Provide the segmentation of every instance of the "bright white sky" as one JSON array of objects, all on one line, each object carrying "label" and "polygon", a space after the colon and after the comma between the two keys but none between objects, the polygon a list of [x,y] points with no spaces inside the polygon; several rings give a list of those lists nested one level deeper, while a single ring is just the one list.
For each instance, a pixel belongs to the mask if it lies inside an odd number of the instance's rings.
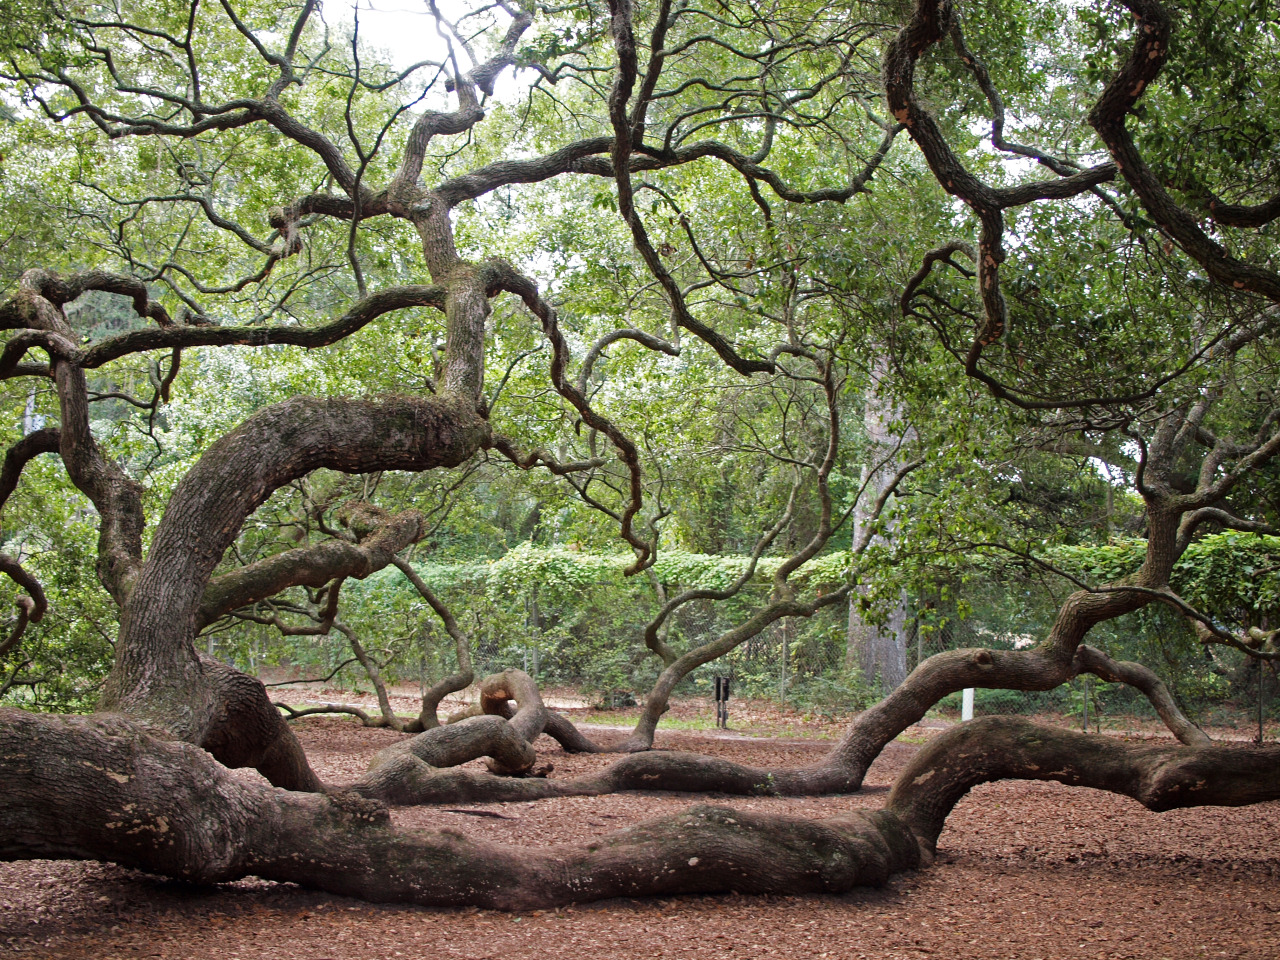
[{"label": "bright white sky", "polygon": [[[390,56],[390,63],[398,69],[423,60],[443,60],[446,48],[436,32],[435,24],[422,0],[358,0],[360,35],[370,47],[386,51]],[[338,0],[325,6],[324,11],[329,22],[351,24],[354,18],[353,9],[356,5],[352,0]],[[449,16],[449,9],[453,4],[441,3],[445,15]]]},{"label": "bright white sky", "polygon": [[[448,54],[448,47],[437,31],[437,26],[424,0],[334,0],[323,7],[327,23],[335,27],[341,24],[349,27],[354,21],[354,10],[358,3],[360,36],[365,47],[384,54],[386,63],[397,69],[403,69],[415,63],[426,61],[444,62]],[[499,100],[512,102],[524,95],[524,87],[516,77],[516,71],[508,69],[499,74],[495,86],[495,95]],[[437,6],[445,17],[455,20],[476,5],[465,0],[437,0]],[[456,48],[460,66],[465,71],[471,66],[463,50]],[[475,49],[482,59],[486,53],[482,44]],[[443,104],[431,104],[436,109],[445,108]]]}]

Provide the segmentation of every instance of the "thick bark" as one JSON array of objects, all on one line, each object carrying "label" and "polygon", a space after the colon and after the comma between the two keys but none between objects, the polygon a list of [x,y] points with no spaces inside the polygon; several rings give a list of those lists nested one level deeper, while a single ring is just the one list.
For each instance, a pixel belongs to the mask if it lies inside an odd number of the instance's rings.
[{"label": "thick bark", "polygon": [[211,884],[253,875],[375,901],[523,909],[614,897],[738,891],[750,893],[842,893],[857,886],[882,884],[893,874],[919,863],[919,846],[896,816],[860,812],[820,822],[701,806],[586,843],[527,850],[469,841],[454,832],[402,832],[391,826],[384,806],[358,797],[292,793],[238,780],[201,750],[184,743],[157,739],[147,726],[117,717],[50,717],[0,709],[0,859],[50,858],[107,860],[191,881]]},{"label": "thick bark", "polygon": [[[516,802],[575,796],[597,796],[629,790],[711,793],[742,796],[805,796],[857,790],[840,770],[820,765],[790,769],[773,769],[752,767],[698,754],[663,751],[632,753],[597,773],[565,781],[536,777],[514,778],[465,769],[443,769],[394,748],[382,754],[378,765],[352,788],[362,795],[398,805],[432,805],[468,802]],[[467,738],[467,749],[455,755],[472,759],[479,736]],[[499,748],[494,742],[484,742],[486,750]]]},{"label": "thick bark", "polygon": [[209,746],[218,755],[242,738],[269,733],[276,739],[234,752],[270,759],[283,752],[289,760],[272,760],[270,778],[280,786],[312,790],[317,782],[311,773],[276,781],[276,773],[306,770],[306,760],[259,684],[260,702],[248,709],[246,684],[233,684],[237,703],[262,719],[237,730],[237,713],[222,702],[227,683],[222,673],[203,666],[192,645],[211,572],[250,514],[279,486],[320,467],[355,473],[381,469],[421,469],[456,465],[471,456],[487,439],[488,429],[471,404],[445,397],[424,400],[395,398],[385,401],[295,399],[267,408],[215,443],[175,489],[123,614],[115,664],[101,699],[101,707],[159,722],[181,739]]},{"label": "thick bark", "polygon": [[955,728],[929,742],[899,775],[886,807],[908,823],[927,851],[932,852],[945,820],[955,804],[976,784],[1003,779],[1035,779],[1096,788],[1128,796],[1154,811],[1206,805],[1239,806],[1280,799],[1280,745],[1253,747],[1238,745],[1180,745],[1129,743],[1108,737],[1037,725],[1017,718],[989,716]]},{"label": "thick bark", "polygon": [[211,658],[201,657],[200,664],[204,685],[214,709],[204,729],[200,745],[227,767],[254,767],[273,784],[290,790],[321,791],[323,785],[308,763],[304,751],[286,722],[270,699],[261,681]]},{"label": "thick bark", "polygon": [[[454,832],[396,831],[381,804],[349,794],[290,793],[236,778],[198,747],[157,736],[153,727],[117,716],[53,717],[0,708],[0,859],[54,858],[107,860],[197,883],[227,882],[251,874],[374,901],[526,909],[613,897],[737,891],[752,893],[841,893],[861,885],[877,885],[930,859],[946,817],[957,801],[977,783],[1010,778],[1051,780],[1123,793],[1156,810],[1206,804],[1241,805],[1280,798],[1280,747],[1140,745],[1041,726],[1010,718],[985,718],[944,733],[920,751],[897,780],[884,810],[813,821],[704,805],[585,843],[529,850],[469,841]],[[642,765],[655,755],[629,756],[622,763]]]},{"label": "thick bark", "polygon": [[860,591],[850,597],[847,631],[847,665],[857,667],[861,677],[881,691],[891,691],[901,684],[907,675],[906,641],[907,629],[907,609],[902,597],[897,598],[883,623],[867,620],[861,605],[865,595]]},{"label": "thick bark", "polygon": [[[384,469],[417,470],[456,465],[475,453],[487,436],[487,425],[464,405],[448,398],[420,400],[397,397],[383,402],[298,398],[267,408],[215,443],[179,484],[158,527],[134,596],[125,611],[115,668],[103,704],[114,709],[141,707],[170,680],[163,673],[187,674],[182,660],[189,659],[190,641],[210,574],[248,517],[277,487],[319,468],[355,473]],[[174,731],[184,736],[193,724],[175,715]]]}]

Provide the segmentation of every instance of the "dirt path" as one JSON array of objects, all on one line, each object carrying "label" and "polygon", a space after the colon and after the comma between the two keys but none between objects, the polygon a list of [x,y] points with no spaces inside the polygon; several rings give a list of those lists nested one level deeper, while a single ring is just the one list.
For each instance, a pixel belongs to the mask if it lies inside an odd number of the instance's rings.
[{"label": "dirt path", "polygon": [[[382,960],[395,957],[511,960],[608,957],[965,958],[1277,958],[1280,951],[1280,802],[1247,808],[1177,811],[1156,816],[1123,798],[1047,784],[985,785],[959,805],[940,841],[940,863],[930,870],[901,877],[882,890],[825,898],[723,896],[652,901],[622,901],[521,915],[376,906],[257,881],[199,889],[102,864],[35,862],[0,865],[0,950],[44,958],[189,958],[193,960]],[[416,827],[452,827],[472,836],[533,846],[580,839],[708,799],[631,793],[601,798],[571,798],[532,805],[501,804],[397,811],[397,822]],[[398,736],[343,720],[323,719],[299,723],[299,733],[322,776],[337,782],[356,777],[370,753]],[[730,805],[813,817],[882,803],[887,787],[915,746],[895,743],[870,771],[867,790],[857,796],[798,800],[710,798]],[[824,752],[823,743],[715,739],[693,734],[665,734],[659,746],[698,750],[756,764],[800,764]],[[556,765],[554,776],[571,776],[608,762],[610,758],[565,756],[545,737],[538,746]]]}]

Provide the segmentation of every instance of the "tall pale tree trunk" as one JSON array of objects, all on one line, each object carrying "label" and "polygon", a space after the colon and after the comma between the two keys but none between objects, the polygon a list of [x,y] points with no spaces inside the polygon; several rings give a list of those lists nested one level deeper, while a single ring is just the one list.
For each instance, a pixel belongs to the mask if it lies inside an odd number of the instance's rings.
[{"label": "tall pale tree trunk", "polygon": [[[891,692],[905,680],[907,673],[907,600],[901,593],[888,611],[869,609],[867,587],[861,585],[850,595],[845,664],[847,670],[856,667],[867,682],[874,683],[885,693]],[[902,438],[893,432],[895,411],[891,403],[874,388],[867,395],[863,418],[868,448],[861,479],[864,490],[854,514],[853,540],[857,543],[873,518],[874,504],[901,466],[900,457],[888,455],[899,445]],[[887,372],[887,363],[881,358],[873,372],[873,381],[881,383]],[[891,530],[894,524],[893,509],[887,506],[882,517]]]}]

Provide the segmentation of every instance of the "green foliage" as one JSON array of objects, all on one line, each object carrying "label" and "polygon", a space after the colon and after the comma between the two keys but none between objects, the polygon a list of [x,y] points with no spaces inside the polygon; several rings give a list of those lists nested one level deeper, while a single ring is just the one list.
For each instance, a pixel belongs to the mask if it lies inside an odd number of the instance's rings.
[{"label": "green foliage", "polygon": [[[1171,585],[1178,595],[1223,624],[1236,629],[1256,625],[1266,620],[1275,621],[1280,614],[1280,537],[1225,531],[1193,542],[1175,565]],[[1047,558],[1092,584],[1115,583],[1138,569],[1146,548],[1145,541],[1133,539],[1100,546],[1063,546],[1048,552]]]},{"label": "green foliage", "polygon": [[[9,510],[21,516],[29,511],[53,521],[36,534],[6,525],[3,551],[23,557],[26,567],[44,585],[50,608],[40,623],[29,625],[19,645],[0,662],[0,687],[13,677],[19,680],[0,701],[48,711],[80,711],[92,708],[96,693],[111,666],[119,612],[97,581],[94,569],[96,523],[76,509],[65,478],[48,458],[29,465],[32,475]],[[0,609],[10,609],[18,592],[6,579],[0,589]]]},{"label": "green foliage", "polygon": [[[898,298],[927,251],[978,229],[902,135],[868,190],[840,204],[787,204],[728,165],[707,161],[646,169],[636,200],[652,240],[698,316],[751,356],[785,341],[835,358],[844,435],[831,476],[836,515],[850,518],[792,581],[810,596],[856,577],[871,622],[904,595],[918,599],[921,635],[940,638],[949,618],[978,624],[994,644],[1043,637],[1063,589],[1029,565],[980,561],[996,544],[1058,564],[1089,583],[1113,582],[1138,567],[1143,547],[1132,450],[1111,428],[1140,433],[1203,388],[1214,358],[1192,359],[1219,329],[1256,308],[1215,289],[1155,231],[1128,190],[1006,211],[1008,331],[986,350],[983,369],[1035,398],[1156,394],[1154,401],[1101,402],[1075,419],[1010,408],[961,375],[978,305],[972,277],[941,268],[929,282],[938,313],[904,315]],[[348,498],[432,514],[425,576],[459,612],[484,664],[538,663],[543,679],[582,678],[602,691],[643,689],[657,668],[640,639],[666,588],[724,588],[740,576],[757,537],[783,512],[797,464],[820,450],[826,412],[811,383],[732,374],[705,345],[686,335],[675,358],[624,340],[609,346],[584,384],[593,405],[636,441],[645,465],[646,506],[636,523],[660,531],[662,550],[649,578],[624,579],[615,526],[559,479],[487,462],[426,478],[389,474],[354,481],[322,472],[277,493],[251,518],[221,570],[324,538],[317,519]],[[0,213],[8,224],[0,286],[10,291],[23,268],[110,268],[153,278],[152,291],[176,315],[198,307],[212,323],[311,323],[340,316],[357,294],[353,257],[370,289],[428,280],[419,236],[400,221],[309,218],[303,250],[259,278],[273,210],[302,196],[336,189],[323,160],[262,122],[188,137],[107,137],[50,77],[70,67],[112,114],[160,117],[183,109],[141,88],[192,97],[186,62],[153,31],[183,34],[188,7],[2,0],[0,45],[9,73],[42,70],[47,82],[12,85],[0,106]],[[910,3],[686,6],[668,38],[670,91],[651,105],[647,156],[666,156],[655,138],[676,117],[672,150],[705,118],[708,135],[749,155],[761,147],[764,114],[795,106],[771,134],[768,167],[802,189],[844,184],[879,144],[879,57]],[[301,394],[372,397],[437,389],[444,320],[426,309],[392,313],[332,349],[188,349],[169,401],[145,408],[170,358],[142,356],[91,372],[91,389],[114,398],[94,401],[93,428],[100,444],[145,486],[153,523],[172,488],[212,443],[262,407]],[[1280,34],[1271,0],[1177,0],[1174,48],[1165,75],[1135,111],[1134,132],[1158,174],[1195,212],[1214,194],[1239,203],[1273,197],[1280,174]],[[539,280],[569,341],[571,376],[600,335],[627,326],[674,339],[670,307],[634,246],[607,179],[579,176],[508,184],[454,210],[457,250],[470,260],[506,257]],[[1004,95],[1010,136],[1090,164],[1100,147],[1082,117],[1130,43],[1131,18],[1115,3],[963,3],[964,34]],[[3,541],[49,584],[52,612],[17,653],[36,685],[15,687],[8,697],[55,707],[87,704],[109,661],[115,615],[93,576],[93,519],[61,471],[37,462],[4,515]],[[593,2],[540,17],[515,54],[521,67],[574,64],[554,87],[532,69],[485,102],[486,119],[466,139],[439,137],[423,169],[427,188],[484,165],[557,151],[571,136],[607,135],[606,94],[614,55],[605,10]],[[279,92],[280,103],[363,164],[367,183],[388,182],[418,111],[440,105],[365,51],[359,77],[347,37],[312,26],[297,39],[313,66]],[[494,430],[567,461],[609,454],[608,445],[548,386],[551,358],[536,323],[518,303],[497,297],[487,331],[485,376]],[[1276,623],[1276,540],[1224,533],[1195,542],[1175,568],[1174,590],[1227,626]],[[453,656],[422,601],[390,570],[345,588],[343,613],[397,678],[440,676]],[[233,28],[217,4],[195,8],[191,45],[207,104],[260,94],[277,72],[255,47],[282,49],[296,5],[236,4],[253,37]],[[940,47],[919,65],[920,89],[966,165],[998,187],[1045,177],[1042,166],[1006,159],[988,143],[990,105],[955,52]],[[1091,636],[1114,653],[1157,663],[1188,701],[1224,697],[1231,664],[1211,662],[1178,619],[1154,607]],[[818,524],[811,478],[799,487],[795,516],[739,597],[694,606],[672,619],[669,642],[679,650],[735,624],[763,604],[781,557],[811,538]],[[837,608],[773,642],[791,667],[790,694],[816,706],[865,703],[864,680],[830,669],[842,626]],[[880,414],[925,464],[912,475],[864,556],[851,557],[856,495],[876,460],[867,422]],[[283,661],[328,669],[346,657],[340,638],[284,638],[241,624],[207,641],[244,666]],[[1212,427],[1247,436],[1268,422],[1274,373],[1266,345],[1242,358]],[[769,94],[739,80],[745,62],[718,33],[737,18],[744,51],[857,23],[858,42],[803,42],[768,67]],[[122,297],[95,293],[69,311],[86,342],[145,325]],[[44,380],[30,394],[10,381],[0,399],[0,434],[12,444],[24,419],[58,412]],[[1273,469],[1242,482],[1240,500],[1275,520],[1280,479]],[[582,485],[616,513],[628,478],[613,457]],[[781,685],[743,654],[726,662],[752,691]],[[248,246],[201,212],[205,202],[258,241]],[[1274,257],[1267,234],[1228,242]],[[102,25],[135,13],[151,34]],[[643,36],[654,9],[637,11]]]}]

